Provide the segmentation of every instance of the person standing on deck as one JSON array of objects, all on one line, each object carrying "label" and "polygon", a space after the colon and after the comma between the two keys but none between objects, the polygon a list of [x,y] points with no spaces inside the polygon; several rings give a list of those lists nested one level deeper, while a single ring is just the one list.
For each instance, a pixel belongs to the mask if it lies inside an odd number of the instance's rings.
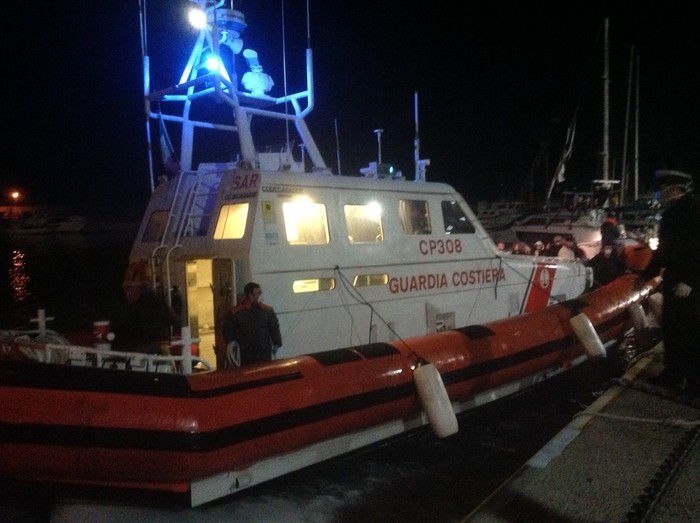
[{"label": "person standing on deck", "polygon": [[700,394],[700,200],[681,184],[671,182],[663,185],[661,201],[669,205],[662,215],[659,227],[659,244],[646,268],[641,271],[635,283],[639,288],[649,279],[660,274],[662,278],[663,310],[661,318],[664,348],[664,370],[654,381],[656,385],[684,388],[693,393]]},{"label": "person standing on deck", "polygon": [[619,226],[614,212],[609,210],[606,214],[606,218],[601,225],[600,229],[601,233],[601,243],[603,248],[607,246],[616,246],[616,242],[620,235]]},{"label": "person standing on deck", "polygon": [[626,269],[626,265],[621,255],[617,241],[620,236],[619,226],[614,212],[608,211],[605,221],[601,225],[600,229],[601,233],[601,250],[587,264],[593,268],[594,283],[594,287],[599,287],[612,281],[624,273]]},{"label": "person standing on deck", "polygon": [[271,361],[273,356],[282,345],[279,321],[273,308],[263,303],[260,297],[263,291],[260,285],[254,282],[248,282],[244,288],[245,298],[232,308],[223,320],[223,337],[227,346],[232,342],[236,342],[240,348],[240,366],[258,362]]},{"label": "person standing on deck", "polygon": [[113,327],[115,335],[114,348],[118,350],[142,352],[156,354],[166,354],[172,337],[178,334],[181,326],[180,318],[168,304],[164,297],[156,293],[149,284],[141,282],[126,282],[123,287],[127,302],[123,309],[116,316]]}]

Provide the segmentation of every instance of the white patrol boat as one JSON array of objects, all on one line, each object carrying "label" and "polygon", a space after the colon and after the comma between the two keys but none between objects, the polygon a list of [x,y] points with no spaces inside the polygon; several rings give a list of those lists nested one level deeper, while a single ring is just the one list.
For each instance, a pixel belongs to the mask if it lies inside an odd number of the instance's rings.
[{"label": "white patrol boat", "polygon": [[[329,172],[303,121],[313,105],[311,53],[307,50],[308,88],[300,93],[275,97],[265,94],[272,83],[239,39],[246,26],[242,13],[204,0],[195,2],[204,22],[179,85],[157,92],[150,89],[150,60],[145,56],[147,114],[153,121],[182,123],[181,170],[156,186],[132,250],[127,279],[148,277],[156,288],[181,301],[184,327],[166,355],[111,350],[107,321],[95,322],[95,347],[79,346],[48,330],[41,310],[36,331],[0,331],[0,403],[11,407],[0,411],[0,481],[111,491],[173,494],[195,507],[305,467],[428,425],[440,439],[459,430],[457,414],[517,392],[590,359],[601,358],[633,329],[646,329],[644,308],[659,279],[639,288],[629,274],[583,296],[591,279],[581,262],[501,254],[462,197],[447,184],[424,181],[424,162],[417,161],[417,180],[336,176]],[[235,303],[246,281],[258,281],[279,316],[284,344],[274,361],[213,370],[220,317]],[[311,173],[285,148],[281,153],[257,152],[250,129],[257,118],[295,124],[313,165]],[[191,171],[195,131],[238,131],[237,162],[203,164]],[[241,51],[263,90],[246,81],[229,60],[224,68],[222,47],[236,62]],[[212,107],[235,118],[229,123],[201,118]],[[207,52],[219,63],[214,73],[200,73]],[[200,344],[199,358],[190,349],[193,336]],[[218,102],[200,109],[211,98]]]}]

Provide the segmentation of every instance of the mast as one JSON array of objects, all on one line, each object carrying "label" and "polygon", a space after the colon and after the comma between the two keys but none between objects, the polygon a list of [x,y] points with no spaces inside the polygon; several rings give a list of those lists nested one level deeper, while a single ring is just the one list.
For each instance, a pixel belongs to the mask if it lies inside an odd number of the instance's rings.
[{"label": "mast", "polygon": [[629,176],[627,162],[627,149],[629,129],[630,119],[630,107],[632,96],[632,80],[634,72],[634,49],[633,45],[630,49],[630,56],[628,80],[627,99],[626,105],[625,124],[622,159],[621,182],[620,205],[624,205],[629,183]]},{"label": "mast", "polygon": [[640,97],[640,88],[639,84],[640,80],[640,60],[637,54],[636,58],[635,101],[635,133],[634,146],[635,144],[634,153],[634,201],[639,200],[639,119]]},{"label": "mast", "polygon": [[609,19],[606,17],[604,28],[604,61],[603,74],[604,88],[603,92],[604,102],[603,142],[602,161],[602,176],[605,181],[610,180],[609,171],[609,110],[609,80]]}]

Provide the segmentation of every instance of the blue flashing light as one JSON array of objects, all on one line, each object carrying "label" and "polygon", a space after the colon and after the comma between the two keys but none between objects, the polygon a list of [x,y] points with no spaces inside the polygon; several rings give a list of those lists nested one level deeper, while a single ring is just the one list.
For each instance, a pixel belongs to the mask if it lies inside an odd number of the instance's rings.
[{"label": "blue flashing light", "polygon": [[221,66],[220,59],[215,56],[210,54],[205,58],[204,63],[206,68],[211,72],[215,72],[219,70]]},{"label": "blue flashing light", "polygon": [[213,54],[208,54],[204,56],[202,61],[204,65],[209,72],[219,72],[219,74],[228,80],[230,80],[227,70],[220,58]]}]

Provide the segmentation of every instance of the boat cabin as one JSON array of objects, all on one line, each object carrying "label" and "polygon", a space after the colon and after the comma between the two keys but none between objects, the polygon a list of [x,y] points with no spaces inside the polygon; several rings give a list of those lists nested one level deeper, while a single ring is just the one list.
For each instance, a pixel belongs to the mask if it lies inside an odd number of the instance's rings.
[{"label": "boat cabin", "polygon": [[[218,320],[240,299],[245,282],[256,281],[262,285],[264,300],[276,310],[282,328],[283,346],[280,354],[285,357],[312,352],[424,334],[515,315],[579,295],[586,287],[586,273],[582,264],[504,255],[499,252],[462,197],[448,184],[313,174],[285,171],[263,171],[243,164],[202,164],[197,172],[185,172],[155,188],[131,255],[131,261],[149,260],[154,286],[174,298],[173,290],[179,289],[184,306],[182,323],[191,327],[193,337],[200,339],[200,354],[214,362],[212,351],[218,337]],[[542,274],[534,289],[530,282],[535,270]]]}]

